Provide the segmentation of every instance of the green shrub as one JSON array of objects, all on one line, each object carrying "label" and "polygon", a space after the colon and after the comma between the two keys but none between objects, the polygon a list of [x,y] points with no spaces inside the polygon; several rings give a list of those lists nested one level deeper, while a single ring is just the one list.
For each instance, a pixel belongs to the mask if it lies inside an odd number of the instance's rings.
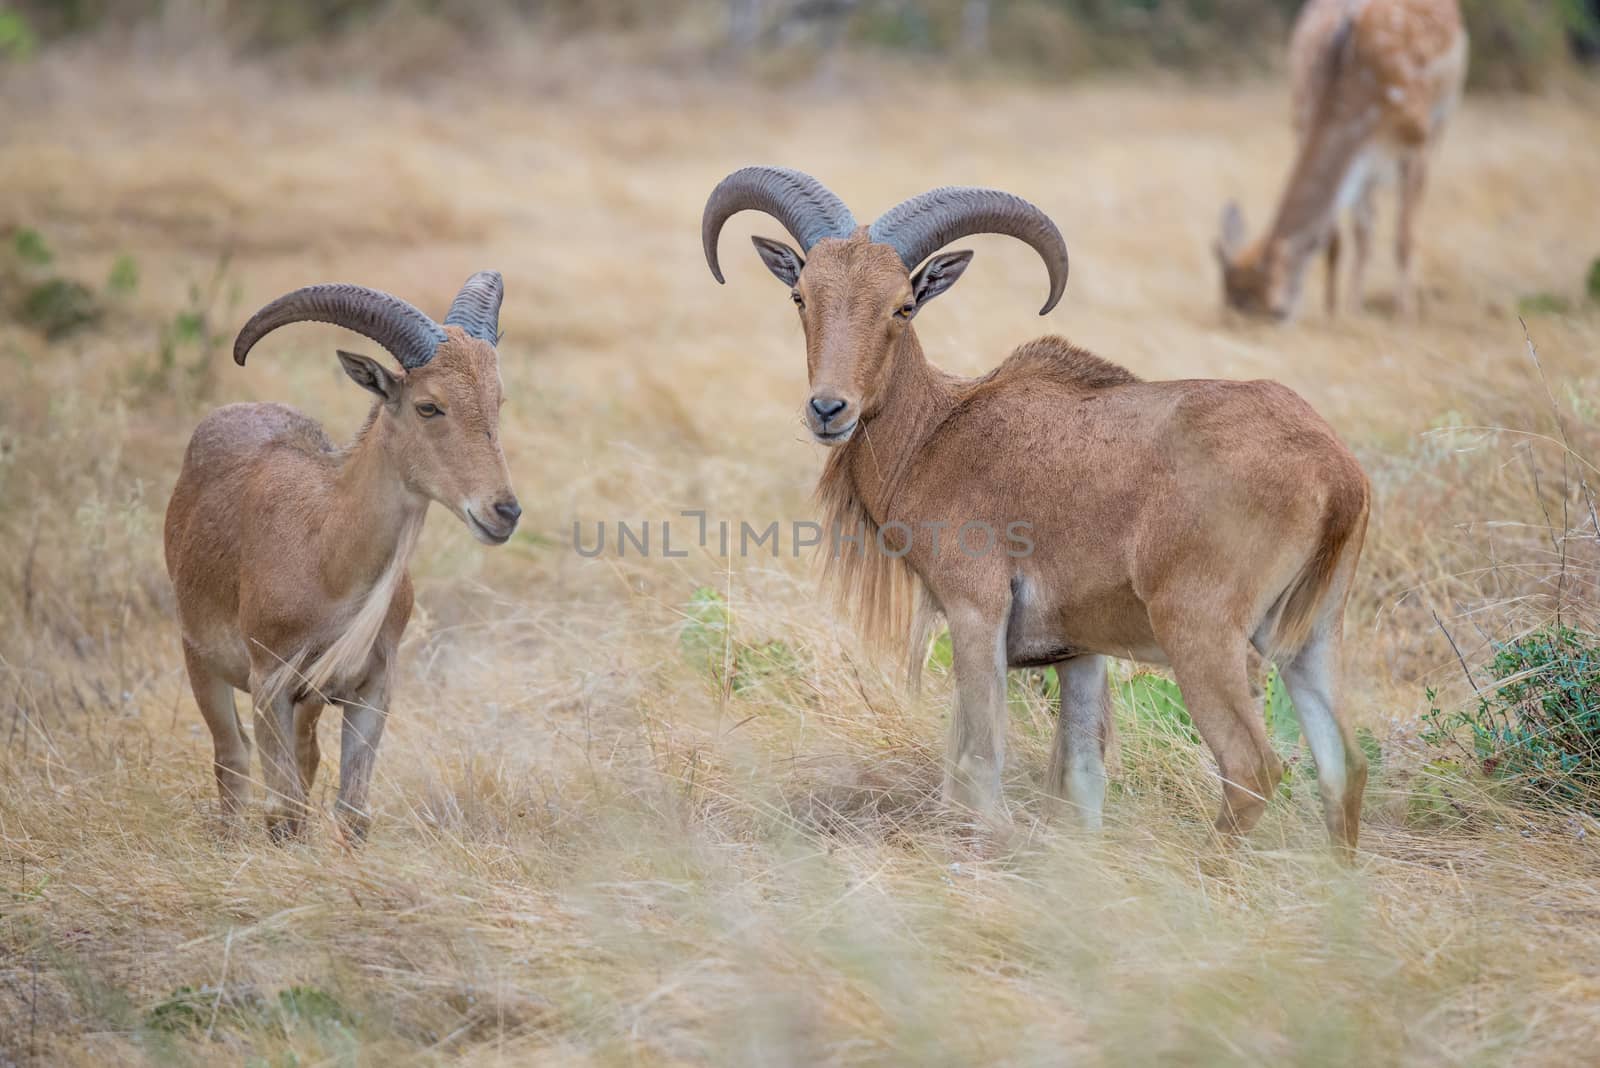
[{"label": "green shrub", "polygon": [[139,276],[137,261],[129,254],[121,254],[114,262],[108,276],[107,285],[108,291],[114,294],[123,295],[134,292],[138,288]]},{"label": "green shrub", "polygon": [[37,39],[28,20],[19,12],[4,9],[0,9],[0,60],[7,59],[21,61],[29,58],[37,46]]},{"label": "green shrub", "polygon": [[43,332],[48,339],[56,340],[96,320],[100,314],[100,308],[92,291],[80,283],[65,278],[50,278],[30,288],[23,299],[19,314],[23,321]]},{"label": "green shrub", "polygon": [[1469,754],[1487,775],[1506,784],[1526,802],[1554,808],[1579,808],[1600,815],[1600,637],[1558,624],[1496,647],[1491,669],[1497,683],[1480,697],[1475,708],[1448,714],[1435,707],[1424,717],[1423,741],[1436,746],[1457,748]]},{"label": "green shrub", "polygon": [[1518,313],[1525,316],[1548,315],[1565,315],[1571,311],[1571,303],[1565,296],[1547,292],[1538,292],[1520,298],[1518,302]]},{"label": "green shrub", "polygon": [[741,694],[763,688],[783,688],[800,677],[803,667],[801,658],[789,644],[779,639],[756,643],[734,637],[732,609],[723,595],[712,587],[704,586],[695,589],[683,610],[684,624],[679,637],[680,649],[695,669],[705,671],[719,689],[727,688]]},{"label": "green shrub", "polygon": [[27,265],[40,266],[49,264],[53,258],[53,254],[48,244],[38,231],[27,227],[16,230],[12,240],[13,253],[19,261]]}]

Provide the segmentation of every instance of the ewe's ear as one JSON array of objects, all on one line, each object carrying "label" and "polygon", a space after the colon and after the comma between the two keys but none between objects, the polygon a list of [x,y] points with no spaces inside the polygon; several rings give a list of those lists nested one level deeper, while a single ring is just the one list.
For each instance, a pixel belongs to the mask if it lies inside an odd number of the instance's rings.
[{"label": "ewe's ear", "polygon": [[1236,201],[1230,200],[1224,206],[1220,221],[1219,236],[1214,246],[1214,252],[1219,260],[1225,265],[1232,261],[1244,244],[1245,238],[1245,222],[1240,208]]},{"label": "ewe's ear", "polygon": [[911,281],[914,300],[919,307],[948,289],[961,277],[974,255],[973,251],[962,250],[936,255],[924,264]]},{"label": "ewe's ear", "polygon": [[361,387],[378,396],[391,406],[398,404],[401,394],[402,383],[400,378],[392,373],[375,360],[364,355],[338,350],[337,354],[347,375]]},{"label": "ewe's ear", "polygon": [[755,236],[752,241],[766,266],[773,275],[791,287],[795,285],[804,266],[804,261],[797,251],[782,243],[761,237]]}]

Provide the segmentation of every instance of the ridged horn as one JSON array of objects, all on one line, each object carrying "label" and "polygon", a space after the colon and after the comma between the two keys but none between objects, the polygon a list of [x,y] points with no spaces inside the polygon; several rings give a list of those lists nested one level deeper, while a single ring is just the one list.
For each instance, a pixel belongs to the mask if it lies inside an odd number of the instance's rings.
[{"label": "ridged horn", "polygon": [[459,326],[470,336],[494,345],[499,339],[498,316],[503,297],[503,279],[498,271],[480,271],[467,280],[456,297],[444,321],[445,326]]},{"label": "ridged horn", "polygon": [[350,284],[323,284],[301,288],[276,299],[256,312],[241,330],[234,344],[234,360],[242,366],[255,343],[275,329],[293,323],[308,321],[331,323],[362,334],[386,348],[408,371],[428,363],[446,337],[443,327],[406,301],[377,290]]},{"label": "ridged horn", "polygon": [[705,256],[713,277],[720,283],[725,282],[718,261],[717,241],[727,218],[743,210],[760,210],[777,219],[806,251],[819,241],[829,237],[848,237],[856,228],[854,217],[842,201],[817,180],[799,171],[771,166],[750,166],[734,172],[721,181],[708,198],[702,219],[702,237]]},{"label": "ridged horn", "polygon": [[870,226],[870,239],[894,247],[908,270],[913,270],[932,253],[961,237],[982,233],[996,233],[1015,237],[1029,244],[1044,260],[1049,276],[1050,294],[1039,314],[1046,314],[1060,301],[1068,276],[1068,252],[1061,232],[1045,213],[1024,199],[998,190],[969,187],[944,187],[916,196],[887,211]]}]

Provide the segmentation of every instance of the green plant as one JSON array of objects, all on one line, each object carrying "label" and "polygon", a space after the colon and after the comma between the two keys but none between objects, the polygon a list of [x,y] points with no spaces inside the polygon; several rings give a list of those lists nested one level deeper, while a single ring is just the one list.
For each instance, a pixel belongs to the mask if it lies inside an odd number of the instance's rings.
[{"label": "green plant", "polygon": [[185,985],[179,987],[145,1013],[143,1023],[146,1030],[168,1034],[205,1029],[219,1001],[219,992],[212,988]]},{"label": "green plant", "polygon": [[[186,303],[162,328],[155,367],[141,366],[132,370],[134,384],[150,391],[170,390],[175,384],[175,373],[181,370],[198,395],[205,397],[211,390],[216,355],[228,344],[228,334],[215,328],[218,322],[228,322],[239,299],[238,284],[227,285],[231,254],[224,251],[214,266],[211,277],[205,284],[190,283]],[[124,255],[114,266],[108,284],[114,291],[127,292],[138,284],[137,262]],[[185,353],[193,353],[180,367],[179,356]]]},{"label": "green plant", "polygon": [[37,46],[37,38],[28,20],[19,12],[8,10],[0,10],[0,59],[26,60],[33,54]]},{"label": "green plant", "polygon": [[1518,313],[1525,315],[1557,315],[1566,314],[1571,311],[1571,301],[1563,295],[1547,292],[1537,292],[1520,298],[1518,302]]},{"label": "green plant", "polygon": [[779,639],[755,643],[734,638],[733,613],[724,596],[712,587],[703,586],[694,590],[683,612],[685,620],[680,636],[680,648],[691,664],[707,673],[720,689],[725,686],[736,693],[744,693],[774,683],[782,684],[797,677],[801,669],[801,658],[789,644]]},{"label": "green plant", "polygon": [[1592,261],[1588,271],[1585,288],[1590,301],[1600,302],[1600,255]]},{"label": "green plant", "polygon": [[51,278],[31,287],[24,296],[20,309],[20,316],[23,321],[43,332],[48,339],[56,340],[85,325],[92,323],[99,317],[100,309],[92,291],[80,283],[65,278]]},{"label": "green plant", "polygon": [[12,243],[13,252],[21,262],[31,265],[46,265],[52,261],[53,254],[41,234],[32,228],[23,227],[15,232]]},{"label": "green plant", "polygon": [[1423,740],[1432,745],[1460,750],[1476,761],[1485,774],[1505,783],[1527,802],[1559,808],[1577,807],[1600,814],[1600,637],[1557,623],[1496,647],[1491,669],[1497,683],[1479,697],[1475,708],[1447,714],[1437,707],[1433,692],[1429,690],[1430,710],[1424,718]]},{"label": "green plant", "polygon": [[1113,691],[1116,698],[1141,724],[1154,728],[1156,733],[1167,735],[1173,740],[1198,745],[1201,739],[1184,704],[1180,689],[1174,681],[1158,675],[1140,672],[1125,681],[1113,683]]},{"label": "green plant", "polygon": [[293,986],[279,992],[275,1014],[284,1027],[298,1022],[319,1030],[349,1026],[354,1018],[334,996],[317,987]]},{"label": "green plant", "polygon": [[137,262],[131,255],[121,254],[114,262],[108,276],[107,285],[108,291],[120,295],[131,293],[138,288],[139,274]]}]

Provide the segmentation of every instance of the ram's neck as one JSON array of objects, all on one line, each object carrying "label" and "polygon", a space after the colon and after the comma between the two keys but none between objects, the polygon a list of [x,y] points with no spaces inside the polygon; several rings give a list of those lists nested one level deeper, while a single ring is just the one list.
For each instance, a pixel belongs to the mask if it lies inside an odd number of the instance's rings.
[{"label": "ram's neck", "polygon": [[401,458],[386,433],[386,422],[378,412],[344,455],[319,532],[322,583],[328,596],[338,599],[363,595],[376,584],[397,556],[409,556],[425,516],[428,500],[406,486]]},{"label": "ram's neck", "polygon": [[831,479],[843,480],[873,523],[879,526],[898,518],[894,502],[907,481],[916,477],[916,457],[925,442],[954,409],[956,381],[928,363],[914,329],[907,328],[891,354],[882,402],[869,418],[865,416],[849,444],[833,455],[824,474],[824,484]]}]

